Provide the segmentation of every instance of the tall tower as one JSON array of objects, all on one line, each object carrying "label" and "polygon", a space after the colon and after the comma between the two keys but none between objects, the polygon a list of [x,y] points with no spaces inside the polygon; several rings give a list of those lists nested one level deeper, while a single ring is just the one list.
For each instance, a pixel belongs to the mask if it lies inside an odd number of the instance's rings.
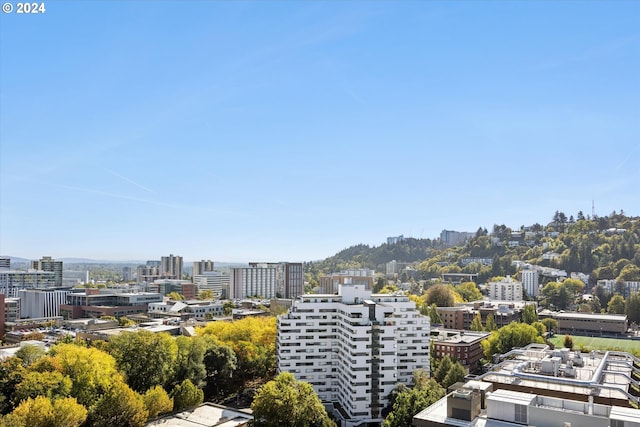
[{"label": "tall tower", "polygon": [[193,276],[200,275],[205,272],[210,272],[214,271],[214,265],[213,261],[209,260],[200,260],[202,261],[197,261],[193,262]]},{"label": "tall tower", "polygon": [[169,278],[182,279],[183,265],[183,260],[181,256],[175,256],[171,254],[167,257],[161,257],[160,268],[160,275],[164,277]]},{"label": "tall tower", "polygon": [[62,287],[63,267],[63,262],[54,260],[49,256],[43,256],[40,260],[36,260],[31,262],[31,268],[38,270],[51,272],[55,272],[54,278],[54,282],[56,287]]}]

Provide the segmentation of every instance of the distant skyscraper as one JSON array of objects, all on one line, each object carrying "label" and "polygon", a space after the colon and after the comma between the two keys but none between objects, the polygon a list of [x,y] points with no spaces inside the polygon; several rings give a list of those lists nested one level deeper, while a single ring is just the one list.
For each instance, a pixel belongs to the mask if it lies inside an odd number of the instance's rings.
[{"label": "distant skyscraper", "polygon": [[231,268],[230,272],[230,292],[229,299],[242,299],[250,297],[275,298],[277,291],[277,283],[276,278],[277,272],[277,268],[271,267],[256,267]]},{"label": "distant skyscraper", "polygon": [[175,256],[171,254],[167,257],[161,257],[160,268],[160,273],[162,277],[167,278],[182,279],[183,267],[183,260],[181,256]]},{"label": "distant skyscraper", "polygon": [[539,273],[535,270],[522,270],[522,283],[526,292],[528,296],[533,297],[537,297],[538,293],[539,283]]},{"label": "distant skyscraper", "polygon": [[193,271],[192,275],[194,276],[199,275],[206,272],[210,272],[214,271],[214,265],[213,261],[209,260],[200,260],[202,261],[197,261],[193,262]]},{"label": "distant skyscraper", "polygon": [[63,268],[63,262],[54,260],[49,256],[44,256],[40,260],[32,261],[31,266],[32,268],[37,270],[50,272],[54,272],[55,286],[60,287],[62,286]]}]

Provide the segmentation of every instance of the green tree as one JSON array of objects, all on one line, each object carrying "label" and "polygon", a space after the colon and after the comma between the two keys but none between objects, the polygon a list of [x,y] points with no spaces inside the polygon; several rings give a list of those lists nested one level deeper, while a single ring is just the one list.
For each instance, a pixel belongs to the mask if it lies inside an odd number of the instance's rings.
[{"label": "green tree", "polygon": [[217,342],[212,338],[208,343],[203,362],[205,366],[206,378],[206,382],[205,389],[207,398],[217,397],[223,395],[230,390],[233,374],[237,367],[237,361],[236,354],[230,346]]},{"label": "green tree", "polygon": [[266,427],[335,426],[335,423],[330,420],[322,403],[311,385],[306,382],[297,381],[291,373],[283,372],[273,380],[268,382],[259,389],[251,406],[253,413],[255,426]]},{"label": "green tree", "polygon": [[449,286],[441,284],[437,284],[432,286],[426,291],[425,298],[425,304],[428,305],[434,304],[439,307],[450,307],[454,305],[455,299],[453,292]]},{"label": "green tree", "polygon": [[437,310],[437,306],[435,304],[431,304],[428,308],[427,313],[426,313],[430,318],[431,325],[432,324],[443,324],[443,321]]},{"label": "green tree", "polygon": [[134,326],[136,325],[135,321],[134,321],[130,319],[125,316],[123,316],[118,319],[118,323],[120,327],[125,327],[125,328],[129,327]]},{"label": "green tree", "polygon": [[204,395],[203,391],[192,383],[189,379],[185,379],[183,382],[175,387],[172,393],[174,404],[174,411],[179,412],[185,409],[191,408],[200,405],[204,399]]},{"label": "green tree", "polygon": [[457,382],[462,382],[466,376],[467,372],[463,366],[458,362],[454,362],[444,378],[442,382],[442,386],[446,389]]},{"label": "green tree", "polygon": [[26,344],[21,347],[15,354],[15,356],[21,359],[23,366],[27,367],[33,363],[39,358],[43,356],[46,352],[43,348],[38,345]]},{"label": "green tree", "polygon": [[14,409],[14,394],[17,386],[22,382],[28,371],[22,366],[22,360],[16,357],[12,357],[5,360],[0,360],[0,413],[7,413]]},{"label": "green tree", "polygon": [[161,414],[163,414],[171,412],[173,408],[173,400],[168,394],[162,386],[154,386],[148,390],[143,396],[143,400],[146,408],[147,408],[149,418],[154,418]]},{"label": "green tree", "polygon": [[480,312],[478,310],[475,315],[469,328],[473,331],[482,331],[483,329],[482,321]]},{"label": "green tree", "polygon": [[580,279],[567,278],[561,283],[573,297],[574,297],[583,293],[585,285]]},{"label": "green tree", "polygon": [[201,290],[198,294],[198,299],[201,300],[214,300],[215,298],[215,294],[214,296],[213,290],[207,289],[203,290]]},{"label": "green tree", "polygon": [[625,301],[623,297],[619,294],[615,294],[610,300],[607,307],[607,312],[611,314],[625,314]]},{"label": "green tree", "polygon": [[553,332],[554,332],[558,330],[558,321],[552,318],[546,318],[541,321],[541,322],[545,327],[546,331]]},{"label": "green tree", "polygon": [[177,384],[188,378],[194,384],[199,387],[203,386],[206,375],[206,368],[204,363],[204,359],[206,348],[206,342],[204,338],[200,337],[190,337],[180,336],[175,339],[177,346],[177,354],[175,366],[175,373],[173,383]]},{"label": "green tree", "polygon": [[235,308],[235,303],[234,305],[233,301],[226,301],[223,305],[223,312],[225,316],[231,316],[232,314],[233,309]]},{"label": "green tree", "polygon": [[475,282],[465,282],[455,287],[455,291],[459,294],[462,299],[467,302],[480,300],[482,299],[482,295]]},{"label": "green tree", "polygon": [[492,313],[488,313],[486,318],[486,322],[485,330],[489,332],[490,332],[494,331],[498,329],[495,320],[494,316]]},{"label": "green tree", "polygon": [[378,293],[383,289],[385,285],[385,281],[383,277],[379,277],[376,279],[376,283],[373,290],[373,293]]},{"label": "green tree", "polygon": [[438,383],[442,384],[447,374],[451,368],[453,364],[452,359],[448,356],[444,356],[439,362],[436,370],[434,374],[434,378]]},{"label": "green tree", "polygon": [[167,384],[172,378],[177,356],[177,343],[168,333],[154,333],[143,330],[136,332],[124,332],[111,338],[108,349],[115,359],[119,369],[125,376],[127,383],[134,391],[143,392],[154,386]]},{"label": "green tree", "polygon": [[634,264],[627,264],[621,269],[620,273],[616,279],[619,281],[640,281],[640,268]]},{"label": "green tree", "polygon": [[640,323],[640,292],[635,292],[630,295],[626,302],[625,307],[626,312],[629,322],[633,322]]},{"label": "green tree", "polygon": [[384,420],[383,427],[407,427],[412,425],[412,420],[415,415],[424,409],[442,398],[446,393],[445,389],[433,380],[429,380],[423,384],[417,383],[414,387],[410,389],[404,386],[398,391],[393,401],[391,411]]},{"label": "green tree", "polygon": [[148,413],[142,396],[134,391],[125,383],[118,381],[113,384],[91,409],[89,416],[89,422],[92,427],[111,427],[115,426],[124,427],[140,427],[144,426],[148,418]]},{"label": "green tree", "polygon": [[527,324],[531,324],[538,321],[538,316],[536,308],[537,307],[533,304],[526,304],[522,312],[522,321]]},{"label": "green tree", "polygon": [[532,343],[544,343],[543,339],[539,335],[535,327],[524,323],[513,322],[508,325],[504,326],[496,331],[492,332],[490,336],[485,340],[481,344],[483,348],[485,356],[490,360],[494,354],[503,354],[514,348],[520,348]]}]

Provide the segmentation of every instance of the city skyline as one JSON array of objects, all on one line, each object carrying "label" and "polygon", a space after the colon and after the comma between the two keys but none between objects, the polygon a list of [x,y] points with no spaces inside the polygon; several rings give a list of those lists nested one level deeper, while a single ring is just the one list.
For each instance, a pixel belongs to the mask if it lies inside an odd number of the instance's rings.
[{"label": "city skyline", "polygon": [[640,215],[640,33],[637,28],[639,2],[264,2],[186,1],[68,2],[47,0],[45,14],[1,14],[0,22],[0,254],[33,259],[79,257],[100,260],[142,260],[174,253],[189,262],[204,259],[226,262],[319,261],[357,243],[379,246],[390,236],[436,239],[443,229],[471,232],[500,223],[512,227],[550,222],[556,209],[574,217],[578,211],[602,216],[623,209],[627,215]]}]

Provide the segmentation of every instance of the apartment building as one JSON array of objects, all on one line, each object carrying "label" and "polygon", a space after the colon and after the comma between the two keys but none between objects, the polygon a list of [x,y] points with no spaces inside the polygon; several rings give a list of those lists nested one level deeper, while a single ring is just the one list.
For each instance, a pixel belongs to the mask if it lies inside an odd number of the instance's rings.
[{"label": "apartment building", "polygon": [[18,290],[23,289],[39,289],[56,288],[56,273],[51,271],[43,271],[30,269],[26,271],[18,270],[0,270],[0,292],[8,297],[17,297]]},{"label": "apartment building", "polygon": [[346,284],[364,284],[368,289],[372,290],[374,285],[375,271],[367,268],[363,268],[361,269],[353,269],[343,270],[339,272],[335,272],[329,275],[320,277],[319,280],[320,293],[329,294],[337,293],[339,285]]},{"label": "apartment building", "polygon": [[31,261],[31,268],[35,270],[39,271],[54,272],[54,286],[59,287],[63,286],[63,262],[54,260],[49,256],[45,256],[38,260]]},{"label": "apartment building", "polygon": [[281,262],[277,263],[268,263],[250,262],[249,266],[253,268],[276,268],[276,291],[279,297],[284,298],[293,299],[304,293],[304,271],[302,263]]},{"label": "apartment building", "polygon": [[193,262],[193,269],[192,276],[200,275],[206,272],[210,272],[214,271],[214,262],[210,260],[200,260],[202,261],[197,261]]},{"label": "apartment building", "polygon": [[523,301],[523,290],[522,283],[515,280],[508,276],[498,282],[489,282],[488,286],[489,290],[489,297],[491,300],[512,301]]},{"label": "apartment building", "polygon": [[539,289],[539,274],[536,270],[530,269],[532,270],[522,270],[521,275],[522,284],[524,289],[529,297],[533,297],[533,298],[537,297]]},{"label": "apartment building", "polygon": [[438,358],[448,356],[454,360],[458,360],[470,373],[480,368],[480,360],[484,357],[481,342],[489,337],[490,333],[486,332],[455,330],[441,328],[431,329],[431,339],[433,346],[434,356]]},{"label": "apartment building", "polygon": [[230,270],[229,299],[243,299],[251,297],[258,297],[270,299],[277,297],[277,268],[273,267],[261,266],[233,268]]},{"label": "apartment building", "polygon": [[334,409],[334,413],[343,426],[358,426],[382,422],[381,410],[388,405],[389,394],[398,382],[410,384],[415,370],[419,368],[429,371],[429,346],[430,322],[428,317],[420,315],[414,303],[402,293],[390,294],[373,294],[362,284],[345,284],[339,286],[338,294],[316,294],[304,295],[295,300],[289,313],[278,317],[277,324],[277,356],[278,370],[293,373],[297,379],[310,382],[323,402]]},{"label": "apartment building", "polygon": [[183,258],[180,256],[175,256],[171,254],[165,257],[166,256],[161,257],[160,266],[160,275],[164,278],[175,279],[182,280],[183,272]]}]

